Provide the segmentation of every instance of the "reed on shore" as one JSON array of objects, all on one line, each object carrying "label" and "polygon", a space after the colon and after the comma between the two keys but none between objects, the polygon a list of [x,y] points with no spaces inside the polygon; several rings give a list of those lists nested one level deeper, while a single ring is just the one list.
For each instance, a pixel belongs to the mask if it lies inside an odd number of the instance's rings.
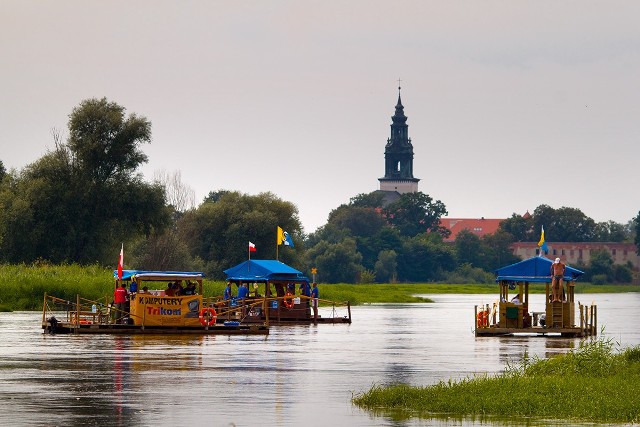
[{"label": "reed on shore", "polygon": [[[103,300],[111,298],[114,288],[113,269],[101,267],[96,265],[82,266],[75,264],[54,265],[41,262],[32,264],[0,264],[0,311],[21,310],[38,310],[42,308],[43,297],[45,293],[67,300],[75,300],[77,293],[90,300]],[[429,294],[498,294],[497,284],[451,284],[437,283],[415,284],[326,284],[319,283],[320,299],[344,302],[348,301],[353,305],[373,303],[412,303],[433,301],[423,296]],[[640,286],[624,285],[595,285],[579,283],[576,287],[576,293],[617,292],[640,292]],[[203,292],[205,296],[213,296],[222,295],[225,285],[224,281],[213,281],[204,279]],[[545,288],[544,284],[530,284],[530,293],[544,293]]]},{"label": "reed on shore", "polygon": [[615,351],[611,339],[600,338],[581,342],[580,347],[565,354],[546,359],[530,359],[525,355],[523,361],[515,365],[508,365],[503,373],[493,376],[483,375],[456,381],[442,381],[434,385],[423,387],[414,387],[400,384],[387,387],[374,386],[367,392],[354,396],[353,402],[360,407],[381,413],[393,414],[395,418],[408,418],[415,415],[424,418],[438,417],[446,414],[455,417],[487,416],[509,419],[521,417],[616,423],[640,423],[640,346]]}]

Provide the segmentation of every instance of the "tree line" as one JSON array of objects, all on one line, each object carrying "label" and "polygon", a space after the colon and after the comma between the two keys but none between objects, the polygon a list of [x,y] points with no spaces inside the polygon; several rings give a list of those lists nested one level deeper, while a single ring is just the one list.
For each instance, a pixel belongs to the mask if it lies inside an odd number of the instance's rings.
[{"label": "tree line", "polygon": [[[258,248],[253,258],[281,260],[308,274],[315,266],[319,280],[330,283],[413,282],[444,281],[463,283],[493,281],[493,270],[519,260],[509,249],[513,242],[538,240],[541,226],[552,241],[593,242],[635,242],[640,252],[640,214],[625,225],[612,221],[597,223],[578,209],[539,205],[530,216],[514,215],[502,222],[496,233],[479,237],[468,230],[459,233],[454,244],[445,242],[449,231],[440,225],[440,218],[448,214],[445,204],[421,192],[404,194],[391,201],[380,191],[357,195],[331,211],[326,224],[308,235],[304,234],[295,204],[282,200],[272,193],[250,195],[228,190],[214,190],[196,207],[190,188],[181,182],[179,173],[157,175],[152,182],[146,182],[138,170],[148,160],[141,147],[151,141],[151,122],[143,116],[127,114],[124,107],[103,98],[83,100],[69,115],[68,136],[64,141],[60,132],[53,132],[54,148],[20,171],[7,171],[0,160],[0,261],[7,263],[29,263],[40,260],[56,263],[115,265],[121,242],[127,247],[126,268],[204,271],[211,278],[223,278],[223,270],[247,259],[249,240]],[[580,266],[596,281],[630,281],[630,266],[615,266],[607,253],[593,255],[592,266]],[[279,225],[293,237],[294,247],[276,246],[276,229]]]}]

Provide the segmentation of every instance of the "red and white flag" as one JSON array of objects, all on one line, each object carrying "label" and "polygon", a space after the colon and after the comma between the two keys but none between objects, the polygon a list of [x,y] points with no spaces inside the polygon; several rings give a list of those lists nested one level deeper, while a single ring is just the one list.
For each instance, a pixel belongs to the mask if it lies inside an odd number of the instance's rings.
[{"label": "red and white flag", "polygon": [[117,273],[118,275],[118,279],[121,280],[122,280],[123,272],[123,243],[122,245],[119,257]]},{"label": "red and white flag", "polygon": [[249,252],[254,252],[256,251],[256,247],[255,244],[250,241],[248,243],[248,248]]}]

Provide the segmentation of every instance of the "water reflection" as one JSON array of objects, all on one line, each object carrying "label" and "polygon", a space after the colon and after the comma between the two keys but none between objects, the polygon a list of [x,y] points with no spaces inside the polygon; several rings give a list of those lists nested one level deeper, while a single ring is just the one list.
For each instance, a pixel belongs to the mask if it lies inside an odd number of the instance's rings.
[{"label": "water reflection", "polygon": [[[38,426],[87,424],[160,426],[178,424],[221,426],[258,424],[282,426],[307,425],[394,426],[507,424],[534,425],[564,424],[542,420],[504,420],[492,418],[458,418],[445,415],[420,418],[412,414],[381,414],[364,411],[350,404],[351,394],[366,391],[373,384],[397,384],[426,385],[480,374],[501,372],[508,363],[519,363],[525,353],[530,356],[549,357],[578,346],[580,339],[525,337],[475,337],[473,333],[473,305],[480,303],[478,295],[429,295],[437,303],[409,305],[373,305],[352,308],[354,323],[350,325],[319,325],[273,327],[270,336],[44,336],[39,329],[39,313],[0,313],[0,400],[5,403],[0,408],[2,420],[22,420],[21,424]],[[640,345],[638,294],[588,295],[599,307],[599,324],[604,326],[607,336],[624,345]]]}]

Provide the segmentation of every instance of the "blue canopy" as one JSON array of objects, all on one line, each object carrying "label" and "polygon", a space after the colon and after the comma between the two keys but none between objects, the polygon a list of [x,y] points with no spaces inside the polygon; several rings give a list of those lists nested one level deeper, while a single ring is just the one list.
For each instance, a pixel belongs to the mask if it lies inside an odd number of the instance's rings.
[{"label": "blue canopy", "polygon": [[[496,281],[540,282],[544,283],[551,282],[551,274],[550,270],[553,262],[549,259],[545,257],[536,256],[511,265],[500,268],[496,272],[497,276]],[[572,281],[581,276],[584,272],[568,266],[567,265],[563,281]]]},{"label": "blue canopy", "polygon": [[308,278],[301,272],[277,260],[247,260],[236,266],[223,271],[227,276],[226,280],[233,281],[253,282],[258,281],[285,281],[308,282]]},{"label": "blue canopy", "polygon": [[[132,276],[151,277],[157,278],[160,280],[200,279],[204,277],[204,273],[200,272],[192,272],[170,271],[157,271],[135,270],[123,270],[122,280],[129,280]],[[118,277],[118,271],[115,269],[113,273],[116,280]]]}]

